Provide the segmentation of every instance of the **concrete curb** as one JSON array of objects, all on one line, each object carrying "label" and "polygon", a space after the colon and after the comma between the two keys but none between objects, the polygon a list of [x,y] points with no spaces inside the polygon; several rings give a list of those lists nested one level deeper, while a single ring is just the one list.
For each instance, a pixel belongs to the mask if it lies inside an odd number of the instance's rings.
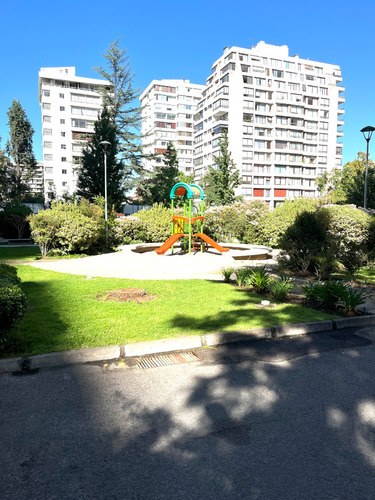
[{"label": "concrete curb", "polygon": [[375,315],[368,315],[359,317],[334,319],[326,321],[283,325],[239,331],[220,332],[209,334],[175,338],[169,338],[151,341],[115,346],[99,347],[52,353],[26,357],[9,358],[0,360],[0,373],[16,372],[33,370],[38,368],[55,367],[71,364],[105,361],[133,357],[183,350],[195,349],[207,346],[213,346],[246,341],[266,339],[270,340],[284,337],[342,329],[352,327],[362,327],[375,325]]}]

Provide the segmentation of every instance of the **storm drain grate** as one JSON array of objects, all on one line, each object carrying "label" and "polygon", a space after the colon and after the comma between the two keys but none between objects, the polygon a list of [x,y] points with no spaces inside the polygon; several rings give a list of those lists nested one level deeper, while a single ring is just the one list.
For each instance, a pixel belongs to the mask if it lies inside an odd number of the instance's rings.
[{"label": "storm drain grate", "polygon": [[184,352],[152,355],[141,358],[137,363],[138,367],[142,369],[153,368],[165,366],[185,363],[199,361],[202,359],[194,352],[190,351]]}]

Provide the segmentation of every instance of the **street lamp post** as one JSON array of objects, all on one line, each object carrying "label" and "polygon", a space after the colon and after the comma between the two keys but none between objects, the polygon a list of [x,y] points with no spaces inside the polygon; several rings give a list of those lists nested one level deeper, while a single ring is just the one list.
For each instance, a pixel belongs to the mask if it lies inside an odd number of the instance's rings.
[{"label": "street lamp post", "polygon": [[365,139],[367,144],[366,155],[366,164],[365,177],[364,198],[364,207],[366,210],[367,206],[367,202],[368,178],[368,171],[369,149],[369,143],[371,139],[372,135],[375,130],[375,127],[369,126],[362,128],[361,131]]},{"label": "street lamp post", "polygon": [[105,228],[106,240],[106,244],[108,244],[108,221],[107,200],[107,148],[112,144],[108,141],[101,141],[99,144],[102,146],[104,154],[104,187],[105,209]]}]

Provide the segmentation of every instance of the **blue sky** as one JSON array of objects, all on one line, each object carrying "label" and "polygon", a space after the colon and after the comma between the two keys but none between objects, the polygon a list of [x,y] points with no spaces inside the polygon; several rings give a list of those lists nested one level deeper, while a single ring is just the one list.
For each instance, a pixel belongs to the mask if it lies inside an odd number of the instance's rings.
[{"label": "blue sky", "polygon": [[92,67],[104,64],[103,54],[110,43],[121,35],[121,46],[127,49],[133,71],[135,86],[142,90],[155,78],[186,78],[195,83],[204,83],[212,64],[221,54],[225,46],[251,47],[263,39],[266,43],[289,46],[290,54],[298,54],[303,58],[341,65],[345,93],[344,162],[354,159],[358,151],[365,150],[365,142],[359,130],[365,126],[375,124],[375,66],[374,62],[375,26],[375,2],[360,3],[347,0],[336,0],[305,2],[292,0],[244,1],[193,1],[181,2],[109,0],[102,2],[91,0],[48,2],[37,0],[2,1],[1,6],[2,25],[0,32],[0,135],[4,146],[8,133],[6,113],[13,99],[19,99],[35,129],[34,148],[38,160],[42,159],[41,115],[38,100],[38,72],[41,67],[56,66],[76,66],[76,75],[88,77],[99,77]]}]

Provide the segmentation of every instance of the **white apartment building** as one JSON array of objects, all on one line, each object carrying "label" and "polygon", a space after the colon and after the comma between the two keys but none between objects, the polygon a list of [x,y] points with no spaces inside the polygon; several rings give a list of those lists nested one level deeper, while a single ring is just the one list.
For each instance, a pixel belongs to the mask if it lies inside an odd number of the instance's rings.
[{"label": "white apartment building", "polygon": [[195,180],[199,183],[209,166],[214,166],[214,158],[219,152],[219,138],[224,127],[228,130],[229,147],[234,161],[242,176],[242,183],[237,192],[245,199],[263,199],[273,207],[286,199],[319,196],[314,180],[325,171],[342,167],[342,148],[344,101],[340,66],[302,59],[297,55],[289,56],[288,46],[269,45],[262,41],[252,48],[226,47],[222,56],[213,64],[211,75],[207,78],[206,86],[194,117],[195,126],[194,153]]},{"label": "white apartment building", "polygon": [[178,80],[168,79],[152,81],[140,96],[142,108],[142,135],[146,136],[143,141],[145,154],[160,154],[154,159],[144,159],[143,167],[151,171],[158,165],[162,165],[163,154],[167,149],[169,142],[173,143],[177,151],[179,166],[179,170],[189,175],[193,173],[194,129],[194,115],[196,111],[197,104],[201,99],[202,92],[206,86],[197,84],[193,84],[188,80],[182,79]]},{"label": "white apartment building", "polygon": [[77,167],[80,163],[82,146],[89,140],[94,130],[94,123],[102,106],[102,99],[98,89],[107,83],[103,80],[75,76],[75,67],[51,67],[41,69],[39,73],[39,102],[41,106],[42,120],[44,179],[44,187],[45,199],[61,198],[65,194],[71,195],[75,192],[77,179]]}]

